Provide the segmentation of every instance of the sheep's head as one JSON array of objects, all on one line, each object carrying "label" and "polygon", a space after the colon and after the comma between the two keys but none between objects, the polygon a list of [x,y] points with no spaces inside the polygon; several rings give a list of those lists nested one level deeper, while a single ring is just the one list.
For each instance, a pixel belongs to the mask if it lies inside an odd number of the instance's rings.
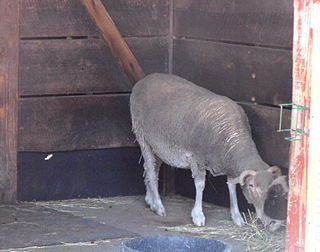
[{"label": "sheep's head", "polygon": [[278,228],[283,222],[269,217],[264,213],[266,198],[267,200],[268,194],[270,198],[269,190],[275,180],[280,176],[281,176],[281,172],[280,168],[276,166],[273,166],[268,169],[261,171],[246,170],[239,176],[238,181],[242,189],[244,195],[248,202],[254,205],[256,212],[258,218],[262,221],[265,226],[271,225],[270,228],[274,230]]}]

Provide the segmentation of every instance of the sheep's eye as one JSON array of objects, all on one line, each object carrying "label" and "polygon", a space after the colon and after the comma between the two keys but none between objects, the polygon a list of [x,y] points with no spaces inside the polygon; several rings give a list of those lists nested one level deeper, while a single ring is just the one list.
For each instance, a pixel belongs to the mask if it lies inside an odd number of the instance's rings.
[{"label": "sheep's eye", "polygon": [[249,184],[249,187],[254,187],[254,185],[253,184]]}]

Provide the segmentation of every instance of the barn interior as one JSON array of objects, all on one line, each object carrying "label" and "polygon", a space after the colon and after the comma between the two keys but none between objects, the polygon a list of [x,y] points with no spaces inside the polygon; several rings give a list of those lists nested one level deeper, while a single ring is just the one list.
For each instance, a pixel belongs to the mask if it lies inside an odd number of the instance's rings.
[{"label": "barn interior", "polygon": [[[118,251],[119,243],[125,239],[152,234],[176,233],[167,228],[191,223],[190,213],[195,193],[194,183],[190,171],[167,166],[161,167],[160,188],[168,213],[168,217],[160,217],[151,212],[144,203],[143,161],[139,147],[131,130],[129,101],[132,85],[118,59],[112,52],[80,1],[76,0],[18,0],[19,13],[11,19],[19,33],[17,69],[17,171],[9,173],[18,203],[0,205],[1,235],[0,251]],[[230,97],[245,109],[250,122],[253,138],[263,160],[271,165],[278,165],[287,175],[290,141],[285,141],[286,133],[277,132],[279,126],[280,104],[290,103],[292,99],[292,49],[293,27],[293,1],[281,0],[256,1],[192,0],[101,0],[146,75],[157,72],[175,74],[216,93]],[[208,173],[204,195],[207,226],[218,226],[220,220],[231,220],[229,213],[229,197],[225,176],[214,177]],[[216,237],[232,245],[236,251],[246,251],[246,243],[222,236]],[[240,210],[253,209],[238,190]],[[290,128],[290,110],[283,110],[283,128]],[[1,1],[2,7],[11,5],[14,1]]]}]

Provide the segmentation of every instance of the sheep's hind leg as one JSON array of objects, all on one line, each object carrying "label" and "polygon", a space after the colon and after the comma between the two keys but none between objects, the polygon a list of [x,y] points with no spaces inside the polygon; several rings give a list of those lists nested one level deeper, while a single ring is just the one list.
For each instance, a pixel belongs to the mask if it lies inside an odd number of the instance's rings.
[{"label": "sheep's hind leg", "polygon": [[142,149],[142,154],[144,158],[144,179],[146,187],[146,195],[145,200],[146,202],[150,207],[152,211],[161,216],[165,216],[166,215],[165,210],[161,201],[160,196],[158,190],[158,176],[161,163],[161,160],[156,157],[153,153],[149,145],[145,142]]}]

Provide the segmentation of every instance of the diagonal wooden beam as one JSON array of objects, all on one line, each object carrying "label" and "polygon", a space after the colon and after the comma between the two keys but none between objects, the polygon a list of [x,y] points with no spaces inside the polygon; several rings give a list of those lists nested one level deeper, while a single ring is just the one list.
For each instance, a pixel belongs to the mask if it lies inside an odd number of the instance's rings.
[{"label": "diagonal wooden beam", "polygon": [[132,53],[124,39],[122,37],[119,31],[105,7],[101,1],[102,0],[80,0],[85,7],[90,16],[100,31],[103,38],[107,43],[113,54],[119,61],[127,76],[131,83],[134,84],[145,76],[143,71],[135,57]]}]

